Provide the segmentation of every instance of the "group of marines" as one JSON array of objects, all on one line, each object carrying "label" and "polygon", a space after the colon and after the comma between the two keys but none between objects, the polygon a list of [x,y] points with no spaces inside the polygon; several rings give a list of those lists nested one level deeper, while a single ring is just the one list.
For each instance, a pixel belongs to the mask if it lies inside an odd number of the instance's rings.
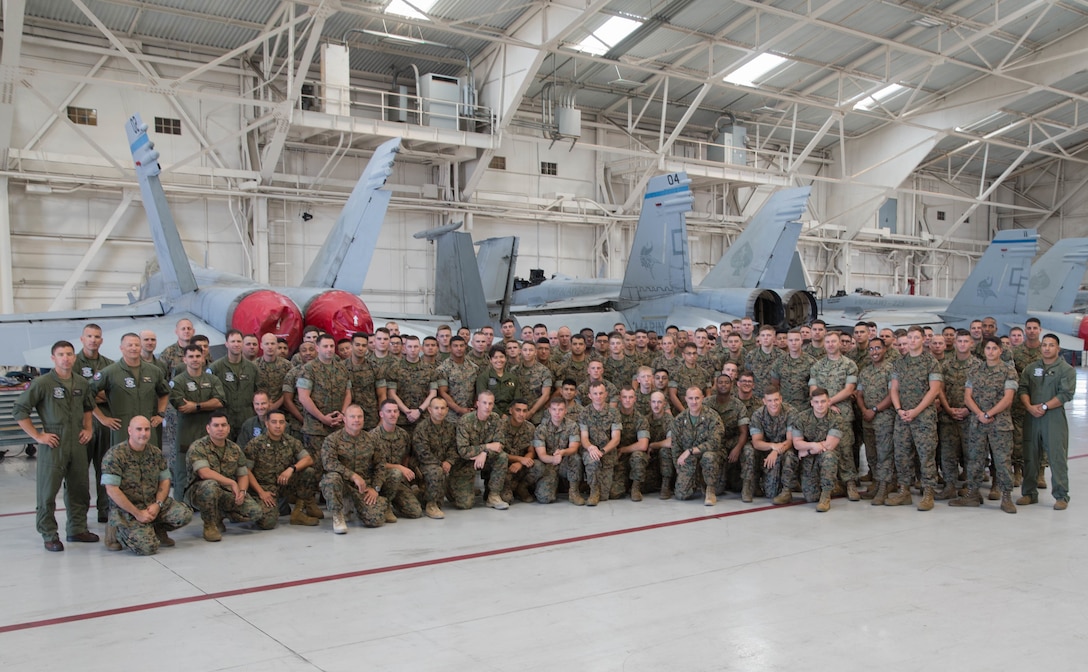
[{"label": "group of marines", "polygon": [[[504,511],[513,501],[552,503],[563,493],[578,506],[658,492],[661,499],[690,499],[700,492],[709,507],[728,489],[747,503],[764,496],[777,505],[791,504],[796,491],[823,513],[837,494],[886,506],[913,505],[912,485],[921,495],[918,510],[931,510],[938,499],[955,506],[981,506],[981,488],[1007,512],[1038,501],[1038,488],[1046,488],[1042,460],[1049,459],[1056,510],[1068,505],[1066,405],[1075,391],[1075,372],[1061,357],[1057,336],[1043,336],[1034,318],[999,339],[993,318],[975,321],[969,330],[912,328],[896,331],[859,321],[851,331],[830,329],[821,321],[785,332],[744,319],[689,331],[670,326],[663,335],[615,324],[611,333],[527,326],[518,333],[512,320],[471,333],[441,325],[434,336],[401,335],[397,323],[339,340],[308,326],[297,352],[289,360],[287,342],[273,334],[226,333],[226,355],[210,362],[207,342],[186,318],[176,324],[177,341],[156,355],[157,337],[151,332],[123,335],[119,362],[99,354],[103,331],[91,323],[82,330],[79,350],[64,340],[52,346],[53,370],[33,381],[16,403],[14,418],[39,447],[36,524],[48,550],[63,551],[54,517],[56,495],[64,481],[68,541],[98,542],[87,526],[89,462],[96,468],[98,522],[106,522],[106,547],[150,554],[174,543],[167,533],[189,523],[196,509],[207,541],[220,541],[227,520],[270,530],[286,514],[291,524],[317,526],[325,514],[316,502],[320,491],[339,535],[353,515],[367,528],[418,517],[444,518],[443,505],[469,510],[481,494],[487,506]],[[859,475],[862,445],[869,474]]]}]

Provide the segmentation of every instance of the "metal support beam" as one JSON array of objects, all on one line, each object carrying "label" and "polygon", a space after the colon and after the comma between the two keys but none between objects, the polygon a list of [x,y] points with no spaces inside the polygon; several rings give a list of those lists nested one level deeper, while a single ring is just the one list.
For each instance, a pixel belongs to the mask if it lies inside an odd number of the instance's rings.
[{"label": "metal support beam", "polygon": [[127,211],[135,196],[135,192],[125,189],[120,203],[99,232],[90,246],[71,273],[49,307],[50,311],[63,310],[71,292],[124,215]]},{"label": "metal support beam", "polygon": [[[0,169],[7,170],[9,165],[9,149],[11,144],[17,76],[20,64],[25,5],[24,0],[4,0],[2,5],[3,13],[3,43],[0,52]],[[14,311],[11,238],[10,223],[11,218],[8,179],[4,178],[0,180],[0,312],[9,313]]]},{"label": "metal support beam", "polygon": [[291,120],[310,66],[322,37],[322,31],[328,17],[332,14],[334,0],[323,0],[320,5],[311,12],[313,19],[310,25],[309,34],[298,63],[298,70],[289,79],[286,99],[277,106],[275,112],[275,126],[272,138],[266,146],[261,159],[261,183],[268,184],[272,177],[283,151],[291,124]]}]

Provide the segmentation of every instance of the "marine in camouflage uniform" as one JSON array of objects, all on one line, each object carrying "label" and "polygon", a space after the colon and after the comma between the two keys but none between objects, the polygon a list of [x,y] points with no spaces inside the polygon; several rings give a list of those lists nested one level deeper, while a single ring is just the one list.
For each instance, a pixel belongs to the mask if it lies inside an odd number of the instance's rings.
[{"label": "marine in camouflage uniform", "polygon": [[[437,380],[436,365],[425,362],[421,358],[412,363],[406,357],[388,370],[386,381],[387,394],[394,394],[408,410],[425,408],[432,393],[437,396]],[[414,423],[410,422],[403,408],[396,423],[410,432]],[[420,411],[420,418],[425,414]]]},{"label": "marine in camouflage uniform", "polygon": [[523,463],[524,458],[532,459],[536,456],[532,443],[536,428],[527,418],[526,404],[520,403],[511,406],[509,415],[502,418],[500,422],[501,441],[508,460],[508,471],[501,497],[509,504],[516,494],[524,502],[533,501],[529,490],[528,474],[531,468]]},{"label": "marine in camouflage uniform", "polygon": [[675,481],[675,459],[671,447],[661,446],[655,447],[654,444],[664,441],[668,438],[668,432],[671,427],[673,417],[666,401],[663,411],[660,415],[655,415],[652,411],[646,415],[650,434],[649,438],[647,474],[643,486],[644,493],[660,490],[662,495],[672,496],[671,489],[667,494],[663,488],[666,482],[671,486]]},{"label": "marine in camouflage uniform", "polygon": [[[1013,424],[1013,435],[1012,462],[1014,470],[1014,480],[1022,471],[1024,462],[1023,455],[1023,432],[1024,422],[1027,414],[1022,404],[1018,403],[1018,398],[1011,410],[1011,416]],[[1012,349],[1012,357],[1018,376],[1021,376],[1028,365],[1041,360],[1041,346],[1030,347],[1026,342]],[[1046,457],[1044,452],[1041,466],[1046,467]]]},{"label": "marine in camouflage uniform", "polygon": [[758,440],[770,443],[783,443],[792,437],[789,430],[794,409],[782,401],[777,414],[772,414],[766,405],[752,413],[749,420],[749,434],[752,440],[745,444],[742,453],[742,480],[746,483],[754,483],[761,475],[763,480],[763,492],[766,497],[775,500],[776,504],[789,502],[792,497],[790,486],[798,477],[799,459],[796,450],[790,447],[783,451],[775,450],[776,456],[774,465],[769,468],[765,467],[765,461],[771,451],[757,450],[753,443]]},{"label": "marine in camouflage uniform", "polygon": [[771,344],[770,351],[765,353],[763,347],[757,347],[747,352],[745,359],[745,368],[753,372],[755,385],[753,391],[755,397],[762,398],[764,388],[773,380],[773,371],[781,366],[781,362],[787,356]]},{"label": "marine in camouflage uniform", "polygon": [[[463,359],[460,364],[456,363],[452,357],[440,363],[436,370],[436,384],[441,394],[444,388],[447,395],[459,406],[471,412],[476,394],[476,380],[479,374],[479,368],[467,359]],[[449,412],[454,413],[456,418],[460,415],[451,407]]]},{"label": "marine in camouflage uniform", "polygon": [[358,359],[352,357],[344,361],[351,381],[351,387],[352,403],[360,406],[364,413],[364,429],[370,429],[377,425],[378,415],[377,374],[370,360],[365,357]]},{"label": "marine in camouflage uniform", "polygon": [[[723,460],[722,443],[724,428],[721,418],[714,410],[702,405],[697,415],[690,408],[680,413],[674,418],[668,434],[672,441],[672,451],[676,459],[676,475],[675,493],[676,499],[685,500],[692,496],[696,488],[698,473],[702,473],[706,489],[706,504],[710,505],[716,502],[714,488],[719,479]],[[681,458],[685,460],[683,464],[679,462]]]},{"label": "marine in camouflage uniform", "polygon": [[[556,501],[560,475],[568,480],[570,501],[577,505],[585,504],[579,490],[581,484],[583,467],[578,446],[580,439],[580,430],[577,424],[565,415],[565,405],[555,404],[564,410],[553,414],[550,410],[554,405],[549,404],[549,415],[535,430],[532,441],[537,458],[528,475],[528,481],[533,487],[536,500],[544,505]],[[566,451],[558,465],[545,462],[544,456],[552,456]],[[559,416],[559,422],[554,421]]]},{"label": "marine in camouflage uniform", "polygon": [[992,454],[995,471],[994,487],[1004,496],[1008,496],[1010,505],[1013,486],[1011,457],[1013,427],[1010,406],[995,414],[989,413],[1002,399],[1008,389],[1013,392],[1012,405],[1016,404],[1015,395],[1020,383],[1013,363],[999,360],[995,366],[985,362],[978,363],[969,370],[965,380],[965,387],[970,390],[972,402],[983,417],[973,413],[970,417],[966,434],[966,457],[968,494],[977,496],[987,465],[987,458]]},{"label": "marine in camouflage uniform", "polygon": [[[835,396],[849,385],[854,385],[856,389],[858,371],[857,366],[851,359],[840,354],[835,358],[825,356],[817,360],[813,365],[809,383],[810,387],[821,387],[828,390],[830,396]],[[850,397],[835,404],[840,416],[844,420],[841,437],[837,449],[838,454],[837,461],[840,479],[847,484],[856,483],[858,476],[853,450],[855,439],[852,427],[854,417],[853,400],[853,392]],[[829,333],[828,337],[836,338]]]},{"label": "marine in camouflage uniform", "polygon": [[[296,382],[296,400],[300,395],[302,390],[307,390],[315,407],[323,414],[342,413],[346,404],[350,402],[351,377],[344,363],[335,357],[327,363],[317,358],[303,365]],[[313,454],[320,450],[326,436],[336,428],[322,424],[322,421],[304,408],[301,402],[296,402],[304,417],[302,430],[304,446]]]},{"label": "marine in camouflage uniform", "polygon": [[395,515],[414,519],[422,516],[422,510],[419,500],[413,492],[405,473],[411,449],[411,438],[408,432],[396,424],[397,420],[389,415],[387,409],[396,409],[395,404],[386,399],[379,412],[382,419],[377,426],[368,431],[370,441],[378,458],[386,465],[386,472],[379,493],[392,505]]},{"label": "marine in camouflage uniform", "polygon": [[[798,448],[801,473],[801,482],[802,492],[806,502],[815,502],[825,497],[829,499],[836,482],[839,450],[833,450],[801,456],[802,448]],[[812,407],[796,411],[791,417],[790,431],[795,442],[799,440],[815,442],[822,442],[830,438],[841,439],[846,429],[846,422],[841,416],[829,410],[821,419],[817,417]]]},{"label": "marine in camouflage uniform", "polygon": [[[459,460],[456,443],[456,422],[448,419],[448,407],[443,400],[432,400],[428,415],[420,420],[412,436],[413,452],[417,469],[422,477],[424,488],[423,501],[429,516],[434,517],[431,506],[440,507],[445,499],[448,486],[447,474]],[[437,413],[439,420],[434,419]]]},{"label": "marine in camouflage uniform", "polygon": [[[190,503],[200,514],[205,526],[205,535],[209,533],[209,526],[219,526],[224,517],[251,521],[264,530],[268,522],[263,520],[264,511],[262,505],[245,491],[249,475],[245,456],[236,443],[224,438],[221,445],[217,445],[211,436],[205,436],[193,442],[187,455],[188,475],[189,484],[186,490]],[[205,480],[199,476],[199,471],[208,468],[223,476],[236,482],[243,493],[241,503],[237,502],[232,488],[210,478]],[[210,425],[214,426],[217,418],[213,417]]]},{"label": "marine in camouflage uniform", "polygon": [[[593,383],[587,379],[587,381],[578,385],[577,390],[577,398],[580,405],[583,409],[589,405],[589,386]],[[599,381],[605,385],[608,402],[610,403],[618,402],[619,391],[617,387],[607,380],[602,379]]]},{"label": "marine in camouflage uniform", "polygon": [[[627,409],[623,407],[622,395],[630,392],[621,392],[621,404],[617,410],[621,424],[621,429],[619,445],[615,451],[617,455],[609,497],[611,499],[621,499],[628,490],[628,480],[631,481],[631,493],[633,501],[641,501],[642,484],[645,480],[650,453],[644,448],[648,445],[650,435],[648,420],[634,407]],[[636,449],[626,453],[619,452],[624,447],[633,445],[642,442],[643,450]]]},{"label": "marine in camouflage uniform", "polygon": [[564,362],[560,370],[559,380],[570,378],[574,380],[580,385],[588,380],[588,365],[591,360],[587,355],[581,360],[576,360],[569,356]]},{"label": "marine in camouflage uniform", "polygon": [[[170,381],[170,404],[176,411],[187,402],[204,405],[213,400],[223,403],[225,392],[219,378],[201,369],[200,374],[193,376],[185,369]],[[174,455],[174,473],[185,474],[186,464],[186,455],[192,443],[197,439],[207,434],[206,427],[213,412],[222,406],[188,413],[177,412],[176,448]],[[175,499],[183,500],[186,484],[180,479],[174,483]]]},{"label": "marine in camouflage uniform", "polygon": [[[581,457],[586,480],[590,488],[590,496],[586,503],[593,507],[600,501],[607,501],[610,494],[616,464],[618,460],[618,448],[622,423],[617,409],[607,404],[602,397],[598,406],[592,403],[584,407],[579,417],[579,425],[581,436]],[[589,446],[595,446],[600,452],[599,457],[595,458]],[[591,391],[591,400],[593,390],[600,390],[595,385]]]},{"label": "marine in camouflage uniform", "polygon": [[[389,504],[385,498],[376,494],[382,489],[387,471],[381,458],[374,449],[368,432],[363,431],[360,421],[358,433],[352,434],[347,427],[331,433],[324,439],[321,451],[321,459],[324,472],[320,482],[320,487],[330,512],[343,514],[346,499],[351,501],[364,527],[381,527],[385,522]],[[377,497],[373,504],[367,504],[364,497],[371,488]],[[355,476],[361,477],[366,487],[362,493],[353,482]],[[353,411],[349,408],[348,416]]]},{"label": "marine in camouflage uniform", "polygon": [[742,463],[743,445],[748,443],[748,426],[750,419],[746,405],[732,393],[732,382],[728,383],[728,388],[719,388],[719,381],[725,382],[729,378],[723,374],[715,382],[716,392],[705,399],[704,406],[715,411],[722,420],[723,430],[721,449],[722,453],[722,464],[719,473],[719,480],[708,484],[714,487],[715,494],[719,495],[727,489],[734,491],[741,490],[743,484]]},{"label": "marine in camouflage uniform", "polygon": [[[969,414],[959,421],[938,404],[938,448],[940,455],[940,464],[946,487],[938,499],[950,499],[954,494],[961,464],[966,465],[965,449],[968,438],[968,428]],[[945,357],[940,364],[943,381],[943,396],[951,409],[964,409],[964,393],[966,381],[973,370],[982,363],[970,355],[961,360],[955,354]]]},{"label": "marine in camouflage uniform", "polygon": [[895,413],[889,402],[883,410],[871,411],[887,398],[892,366],[892,362],[886,358],[879,364],[870,364],[858,373],[857,393],[862,397],[859,405],[873,413],[872,420],[866,420],[863,413],[862,429],[867,461],[871,473],[879,488],[880,484],[890,487],[895,475],[894,464],[894,450],[892,436],[894,425]]},{"label": "marine in camouflage uniform", "polygon": [[638,362],[623,355],[618,358],[611,356],[606,357],[603,361],[604,367],[604,378],[610,382],[618,389],[626,385],[631,385],[638,368]]},{"label": "marine in camouflage uniform", "polygon": [[[285,433],[277,440],[267,433],[248,441],[243,450],[251,478],[273,497],[273,503],[270,507],[258,499],[263,509],[263,515],[258,525],[263,529],[271,529],[278,524],[280,498],[295,499],[298,506],[305,508],[305,502],[313,502],[318,484],[318,473],[311,465],[299,470],[294,466],[312,456],[299,440]],[[293,469],[289,482],[281,487],[277,478],[287,469]]]},{"label": "marine in camouflage uniform", "polygon": [[111,448],[103,459],[102,484],[109,488],[117,488],[131,506],[154,516],[149,522],[140,522],[134,514],[124,508],[120,496],[115,500],[110,512],[109,524],[115,528],[118,542],[138,555],[153,555],[168,532],[187,525],[192,520],[192,511],[185,505],[169,497],[171,475],[161,450],[145,441],[150,437],[150,427],[145,418],[142,431],[143,446],[139,447],[139,440],[133,442],[125,441]]},{"label": "marine in camouflage uniform", "polygon": [[270,362],[266,361],[263,357],[259,357],[253,362],[257,370],[257,390],[262,391],[268,394],[270,403],[274,406],[283,395],[283,382],[285,377],[292,368],[289,361],[280,357],[276,357]]},{"label": "marine in camouflage uniform", "polygon": [[[935,463],[937,439],[937,423],[936,412],[933,402],[929,404],[910,421],[904,420],[897,410],[893,432],[897,478],[901,492],[899,497],[888,497],[893,505],[902,498],[902,492],[913,480],[913,458],[917,453],[925,494],[921,507],[923,511],[931,507],[931,500],[937,486],[937,473]],[[901,357],[893,363],[890,385],[894,404],[898,390],[899,408],[905,413],[918,407],[930,392],[932,382],[941,383],[943,379],[938,363],[930,353],[924,351],[917,355],[909,354]]]},{"label": "marine in camouflage uniform", "polygon": [[[519,384],[524,395],[530,409],[544,393],[544,388],[549,388],[548,397],[555,388],[554,378],[550,370],[535,360],[531,366],[519,365],[514,373],[521,378]],[[529,420],[535,423],[539,423],[546,412],[547,404],[545,403]]]},{"label": "marine in camouflage uniform", "polygon": [[793,357],[788,353],[779,359],[771,373],[771,379],[778,382],[784,402],[789,404],[795,408],[803,408],[808,404],[809,394],[809,384],[812,368],[816,360],[806,353],[800,353],[798,357]]},{"label": "marine in camouflage uniform", "polygon": [[[450,500],[457,509],[472,509],[475,497],[473,486],[476,468],[473,461],[482,453],[487,453],[484,469],[490,468],[490,476],[487,481],[488,493],[488,505],[494,508],[507,508],[501,497],[507,475],[509,463],[506,454],[501,448],[497,451],[490,450],[486,444],[503,442],[499,416],[491,411],[491,405],[484,400],[494,401],[490,394],[482,394],[478,398],[478,412],[465,415],[458,422],[456,436],[457,449],[460,459],[450,473]],[[480,418],[486,407],[485,418]]]}]

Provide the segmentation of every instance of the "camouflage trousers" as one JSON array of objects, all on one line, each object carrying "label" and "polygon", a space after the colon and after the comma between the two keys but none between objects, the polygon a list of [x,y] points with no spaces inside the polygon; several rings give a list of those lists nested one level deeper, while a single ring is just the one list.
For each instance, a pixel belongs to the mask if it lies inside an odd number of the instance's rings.
[{"label": "camouflage trousers", "polygon": [[886,411],[880,413],[873,422],[863,422],[863,436],[870,473],[875,481],[886,484],[891,482],[895,474],[894,465],[894,452],[893,439],[894,419]]},{"label": "camouflage trousers", "polygon": [[417,464],[417,478],[421,478],[423,485],[423,498],[424,504],[433,503],[440,506],[444,502],[448,486],[448,480],[447,475],[440,462],[431,464]]},{"label": "camouflage trousers", "polygon": [[940,414],[938,421],[938,449],[941,472],[946,482],[955,481],[958,477],[959,467],[966,464],[966,445],[968,438],[968,429],[967,420],[958,421],[944,414]]},{"label": "camouflage trousers", "polygon": [[645,480],[649,458],[648,453],[643,451],[637,451],[632,453],[618,454],[616,465],[613,472],[612,483],[610,491],[610,498],[621,498],[627,490],[628,480],[641,483]]},{"label": "camouflage trousers", "polygon": [[385,513],[390,503],[380,495],[372,506],[365,503],[363,494],[350,482],[345,482],[340,473],[327,473],[321,478],[320,488],[327,503],[329,511],[333,513],[339,512],[343,513],[345,506],[345,500],[350,500],[360,520],[365,527],[379,527],[385,524]]},{"label": "camouflage trousers", "polygon": [[658,463],[661,475],[662,484],[671,484],[674,480],[676,476],[678,452],[675,452],[672,447],[663,447],[658,450]]},{"label": "camouflage trousers", "polygon": [[255,498],[262,508],[263,514],[257,525],[262,529],[271,529],[277,526],[278,522],[280,501],[285,498],[289,500],[293,497],[298,500],[313,500],[317,490],[318,482],[317,472],[311,467],[293,473],[289,481],[285,486],[281,486],[275,481],[268,485],[262,484],[262,487],[273,496],[273,506],[267,507],[259,498]]},{"label": "camouflage trousers", "polygon": [[232,491],[214,480],[206,479],[199,481],[192,485],[189,491],[190,504],[200,513],[202,520],[220,522],[224,518],[230,516],[232,520],[247,520],[255,523],[262,529],[270,529],[262,526],[264,515],[264,509],[260,502],[247,493],[240,504],[236,503]]},{"label": "camouflage trousers", "polygon": [[[502,493],[504,500],[508,501],[512,498],[512,494],[522,483],[529,485],[528,476],[531,469],[511,460],[508,455],[508,465],[506,479]],[[534,459],[534,467],[536,462]]]},{"label": "camouflage trousers", "polygon": [[423,512],[418,498],[413,492],[409,483],[399,470],[391,468],[386,468],[385,479],[379,494],[387,500],[393,508],[394,513],[398,516],[413,519],[421,517]]},{"label": "camouflage trousers", "polygon": [[603,454],[600,460],[592,460],[587,451],[581,448],[580,453],[585,475],[585,481],[591,485],[599,486],[599,493],[602,501],[607,500],[611,492],[612,483],[618,456],[615,450]]},{"label": "camouflage trousers", "polygon": [[742,449],[741,464],[741,473],[742,483],[750,482],[754,485],[758,479],[762,478],[764,495],[768,498],[773,498],[779,493],[781,488],[790,488],[789,484],[796,478],[799,465],[797,453],[791,448],[777,458],[774,466],[769,469],[764,466],[764,462],[768,455],[768,451],[757,451],[749,441]]},{"label": "camouflage trousers", "polygon": [[1012,430],[999,430],[994,427],[994,423],[986,424],[979,423],[976,417],[972,416],[967,430],[966,455],[967,480],[969,487],[978,489],[982,484],[987,465],[988,458],[992,455],[995,472],[995,485],[1001,493],[1011,493],[1013,488],[1012,473]]},{"label": "camouflage trousers", "polygon": [[[472,459],[463,459],[454,463],[448,476],[449,488],[449,498],[454,507],[460,509],[472,509],[475,499],[474,483],[476,472]],[[488,491],[498,494],[502,493],[505,484],[509,462],[507,455],[502,452],[488,452],[484,470],[491,469],[487,484]]]},{"label": "camouflage trousers", "polygon": [[1023,442],[1023,431],[1024,419],[1026,412],[1019,400],[1018,395],[1014,400],[1011,410],[1011,414],[1013,425],[1011,459],[1013,465],[1022,467],[1024,462],[1022,446]]},{"label": "camouflage trousers", "polygon": [[319,483],[324,474],[324,468],[321,459],[323,444],[328,435],[301,434],[301,440],[303,445],[313,458],[313,463],[312,467],[315,471],[316,479]]},{"label": "camouflage trousers", "polygon": [[937,423],[935,410],[931,406],[910,422],[905,422],[897,416],[894,423],[893,438],[897,478],[900,484],[908,486],[914,481],[914,469],[913,458],[917,456],[921,473],[921,479],[924,487],[937,489],[938,485],[935,459],[937,443]]},{"label": "camouflage trousers", "polygon": [[160,544],[157,531],[169,532],[183,527],[191,521],[193,514],[188,506],[169,497],[164,503],[154,521],[150,523],[140,523],[132,515],[118,507],[111,509],[109,524],[115,528],[118,542],[138,555],[144,556],[156,554]]},{"label": "camouflage trousers", "polygon": [[676,463],[677,478],[674,491],[677,499],[682,500],[690,498],[696,490],[698,476],[701,472],[706,489],[713,489],[718,482],[726,455],[720,451],[710,451],[696,455],[689,455],[684,464]]},{"label": "camouflage trousers", "polygon": [[858,475],[858,469],[854,454],[855,436],[851,422],[845,422],[843,434],[836,449],[838,468],[838,477],[842,482],[857,481]]},{"label": "camouflage trousers", "polygon": [[647,463],[646,470],[642,485],[642,489],[643,493],[656,491],[660,489],[662,482],[662,472],[663,460],[661,456],[662,449],[657,450],[652,450],[647,452]]},{"label": "camouflage trousers", "polygon": [[580,452],[576,452],[563,458],[559,465],[546,464],[538,459],[528,473],[526,477],[528,483],[534,488],[534,492],[537,502],[544,504],[551,503],[556,500],[560,476],[566,478],[571,489],[578,489],[582,480],[582,468]]},{"label": "camouflage trousers", "polygon": [[830,491],[834,488],[836,481],[836,476],[839,472],[838,463],[838,450],[799,457],[801,476],[800,476],[802,492],[806,502],[814,502],[819,499],[823,491]]}]

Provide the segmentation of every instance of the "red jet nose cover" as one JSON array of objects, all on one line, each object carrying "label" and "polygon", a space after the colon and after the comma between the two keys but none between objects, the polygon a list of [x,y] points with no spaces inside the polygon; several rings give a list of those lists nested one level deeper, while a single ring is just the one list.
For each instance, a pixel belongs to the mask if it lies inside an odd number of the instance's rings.
[{"label": "red jet nose cover", "polygon": [[259,338],[266,333],[272,333],[279,337],[286,338],[291,351],[295,351],[301,342],[301,334],[304,322],[301,312],[292,299],[272,290],[258,290],[247,295],[238,304],[233,313],[231,326],[245,334],[255,334]]},{"label": "red jet nose cover", "polygon": [[316,326],[336,339],[351,338],[355,332],[373,333],[373,322],[369,310],[359,297],[341,290],[330,290],[312,300],[306,310],[305,324]]}]

